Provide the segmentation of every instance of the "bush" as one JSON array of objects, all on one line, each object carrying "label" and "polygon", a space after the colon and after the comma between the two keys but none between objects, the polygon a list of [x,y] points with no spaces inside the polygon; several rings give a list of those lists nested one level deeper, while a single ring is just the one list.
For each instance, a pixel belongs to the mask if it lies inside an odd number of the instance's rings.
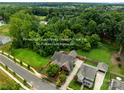
[{"label": "bush", "polygon": [[87,43],[85,43],[84,47],[83,45],[83,50],[88,51],[91,49],[91,46],[89,42]]},{"label": "bush", "polygon": [[47,73],[49,77],[53,77],[57,75],[59,73],[60,69],[60,67],[56,64],[50,64],[46,72]]},{"label": "bush", "polygon": [[30,65],[28,65],[28,69],[30,69]]},{"label": "bush", "polygon": [[60,74],[56,83],[56,86],[59,87],[63,84],[66,79],[66,77],[65,73],[61,73],[63,74]]},{"label": "bush", "polygon": [[25,80],[24,79],[23,84],[26,85],[27,81]]}]

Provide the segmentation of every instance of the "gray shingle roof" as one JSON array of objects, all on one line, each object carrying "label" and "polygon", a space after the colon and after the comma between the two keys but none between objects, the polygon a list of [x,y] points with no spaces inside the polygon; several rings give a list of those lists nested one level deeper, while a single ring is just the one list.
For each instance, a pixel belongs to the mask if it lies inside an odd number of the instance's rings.
[{"label": "gray shingle roof", "polygon": [[104,63],[99,63],[97,66],[99,71],[100,70],[106,72],[107,72],[108,68],[108,65]]},{"label": "gray shingle roof", "polygon": [[68,54],[74,57],[78,56],[77,55],[77,52],[74,50],[73,50]]},{"label": "gray shingle roof", "polygon": [[77,73],[78,79],[80,79],[81,80],[84,76],[87,80],[88,79],[92,81],[94,81],[97,71],[97,68],[84,63],[79,70],[78,75]]},{"label": "gray shingle roof", "polygon": [[67,67],[68,71],[71,71],[73,67],[73,62],[75,61],[75,57],[71,56],[67,54],[64,54],[66,53],[59,51],[61,52],[55,52],[51,59],[52,59],[53,63],[58,64],[61,68],[63,65]]},{"label": "gray shingle roof", "polygon": [[110,90],[124,90],[124,82],[114,79],[113,78],[109,87]]}]

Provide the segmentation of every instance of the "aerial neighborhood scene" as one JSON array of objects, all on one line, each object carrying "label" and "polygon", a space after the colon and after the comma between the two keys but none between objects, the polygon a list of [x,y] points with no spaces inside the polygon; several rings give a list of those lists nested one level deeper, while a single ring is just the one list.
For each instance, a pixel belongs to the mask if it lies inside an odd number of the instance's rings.
[{"label": "aerial neighborhood scene", "polygon": [[124,3],[81,3],[72,2],[74,3],[60,2],[24,2],[12,2],[1,2],[0,5],[0,90],[124,90]]}]

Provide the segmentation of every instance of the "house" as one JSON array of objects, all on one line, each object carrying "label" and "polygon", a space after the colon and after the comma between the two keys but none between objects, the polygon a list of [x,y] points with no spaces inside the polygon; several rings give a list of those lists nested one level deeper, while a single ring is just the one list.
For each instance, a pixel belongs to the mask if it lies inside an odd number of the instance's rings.
[{"label": "house", "polygon": [[84,63],[79,70],[77,74],[77,81],[83,84],[83,85],[88,87],[91,88],[93,87],[97,72],[99,71],[105,73],[106,73],[108,69],[108,65],[103,63],[98,63],[97,67],[89,65]]},{"label": "house", "polygon": [[97,68],[95,67],[84,63],[79,70],[79,72],[77,74],[77,79],[78,77],[77,81],[90,88],[93,86],[95,78],[97,72]]},{"label": "house", "polygon": [[72,71],[74,63],[76,58],[76,54],[75,51],[72,51],[68,54],[62,51],[58,51],[60,52],[55,52],[51,59],[52,59],[52,63],[57,64],[62,68],[65,70],[69,71],[68,72]]},{"label": "house", "polygon": [[110,83],[109,90],[124,90],[124,82],[114,79],[112,79]]},{"label": "house", "polygon": [[0,36],[0,45],[6,44],[7,43],[11,41],[11,38],[7,36]]}]

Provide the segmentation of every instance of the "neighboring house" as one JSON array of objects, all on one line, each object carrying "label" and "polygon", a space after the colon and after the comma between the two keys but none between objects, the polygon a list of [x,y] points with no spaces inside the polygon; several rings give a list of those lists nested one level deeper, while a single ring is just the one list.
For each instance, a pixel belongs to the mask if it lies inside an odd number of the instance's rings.
[{"label": "neighboring house", "polygon": [[11,38],[7,36],[0,36],[0,45],[6,44],[7,43],[11,41]]},{"label": "neighboring house", "polygon": [[76,55],[77,55],[75,51],[72,51],[68,54],[62,51],[58,51],[60,52],[55,52],[51,59],[52,59],[52,63],[57,64],[62,68],[65,70],[69,71],[68,72],[72,71],[73,67],[76,57]]},{"label": "neighboring house", "polygon": [[103,63],[99,63],[97,66],[97,67],[92,66],[84,63],[79,70],[79,72],[77,74],[77,81],[83,84],[83,85],[88,87],[91,88],[93,87],[97,72],[100,71],[104,72],[105,73],[106,73],[108,69],[108,65],[107,65]]},{"label": "neighboring house", "polygon": [[76,80],[86,86],[88,86],[90,88],[93,86],[95,78],[97,72],[97,68],[95,67],[84,63],[79,70],[79,71],[77,75],[78,79]]},{"label": "neighboring house", "polygon": [[109,90],[124,90],[124,82],[123,81],[115,80],[117,79],[112,79],[109,87]]}]

